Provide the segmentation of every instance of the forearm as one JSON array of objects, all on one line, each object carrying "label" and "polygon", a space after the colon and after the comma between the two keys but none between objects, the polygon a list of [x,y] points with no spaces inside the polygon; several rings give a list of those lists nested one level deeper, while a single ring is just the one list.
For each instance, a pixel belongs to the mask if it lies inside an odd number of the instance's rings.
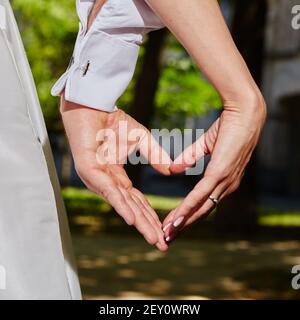
[{"label": "forearm", "polygon": [[139,53],[140,46],[146,33],[163,27],[162,23],[144,1],[140,1],[124,0],[120,1],[110,0],[99,0],[95,1],[77,1],[77,11],[80,23],[73,54],[68,68],[65,72],[56,82],[52,88],[51,93],[55,96],[59,96],[64,89],[66,100],[92,108],[103,111],[112,112],[117,110],[117,103],[120,96],[124,93],[133,76]]},{"label": "forearm", "polygon": [[219,93],[226,109],[237,105],[241,108],[257,104],[261,98],[259,91],[244,61],[235,45],[221,13],[219,6],[216,0],[190,0],[183,3],[181,0],[147,0],[147,2],[160,17],[166,25],[188,51],[201,70]]}]

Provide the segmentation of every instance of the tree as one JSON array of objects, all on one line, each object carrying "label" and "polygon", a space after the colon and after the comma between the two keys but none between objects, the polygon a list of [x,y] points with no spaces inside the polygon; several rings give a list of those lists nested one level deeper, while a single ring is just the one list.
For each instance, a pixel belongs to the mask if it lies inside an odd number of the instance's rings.
[{"label": "tree", "polygon": [[[131,110],[130,111],[131,115],[139,122],[146,127],[149,128],[154,113],[155,107],[154,102],[157,89],[162,68],[162,55],[167,35],[167,29],[162,29],[148,34],[148,39],[145,48],[145,53],[144,55],[140,74],[138,76],[134,93],[134,97]],[[129,164],[126,168],[128,174],[135,186],[140,187],[142,176],[142,168],[140,164],[133,166]]]},{"label": "tree", "polygon": [[145,53],[142,64],[142,69],[137,79],[134,97],[131,110],[131,114],[135,119],[146,127],[149,127],[155,110],[155,103],[154,105],[155,98],[163,65],[162,62],[162,56],[165,45],[168,32],[166,29],[161,29],[157,31],[150,33],[145,47]]},{"label": "tree", "polygon": [[[236,44],[247,64],[257,84],[261,84],[262,73],[264,57],[265,30],[267,11],[267,0],[262,0],[245,1],[233,0],[234,14],[232,30],[232,34]],[[256,159],[255,152],[248,166],[246,172],[239,189],[233,194],[221,202],[217,211],[216,220],[218,229],[223,232],[230,232],[235,231],[243,233],[253,233],[257,228],[257,196],[256,191],[257,187],[256,180]]]},{"label": "tree", "polygon": [[[132,116],[146,127],[150,128],[153,118],[159,119],[160,125],[168,128],[180,127],[184,125],[184,118],[191,116],[202,115],[212,108],[220,108],[221,104],[219,96],[211,85],[202,76],[197,66],[179,42],[165,29],[150,33],[143,51],[142,60],[138,67],[140,71],[135,78],[135,87],[133,95],[134,96],[131,111]],[[136,186],[140,185],[142,178],[142,170],[141,166],[137,166],[133,167],[128,164],[127,171]],[[127,92],[124,97],[128,97]]]}]

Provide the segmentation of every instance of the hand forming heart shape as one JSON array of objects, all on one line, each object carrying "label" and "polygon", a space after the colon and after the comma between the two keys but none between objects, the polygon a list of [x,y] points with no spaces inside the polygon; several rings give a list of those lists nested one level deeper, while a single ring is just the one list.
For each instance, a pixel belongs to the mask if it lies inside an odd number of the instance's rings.
[{"label": "hand forming heart shape", "polygon": [[[219,199],[232,192],[238,187],[246,166],[257,142],[264,119],[264,112],[251,114],[253,122],[244,119],[237,113],[230,113],[225,110],[220,117],[205,134],[189,147],[173,162],[168,155],[159,145],[148,130],[124,112],[120,110],[111,113],[95,110],[66,101],[62,94],[61,103],[61,110],[62,116],[74,159],[77,172],[83,181],[90,190],[103,196],[124,219],[129,225],[134,225],[139,232],[143,235],[149,244],[155,244],[159,250],[166,251],[169,243],[184,228],[210,212],[214,205],[209,196]],[[138,150],[157,171],[166,175],[182,172],[190,167],[204,155],[211,154],[211,158],[203,178],[177,208],[172,211],[161,224],[156,214],[142,193],[134,188],[123,167],[126,159],[134,150]],[[121,126],[122,122],[126,124],[126,133]]]},{"label": "hand forming heart shape", "polygon": [[[169,242],[187,226],[209,213],[214,206],[216,201],[221,199],[238,188],[246,166],[256,145],[266,117],[266,108],[264,100],[258,88],[255,84],[243,60],[235,47],[223,20],[217,2],[212,1],[205,3],[195,1],[189,6],[182,6],[181,1],[146,1],[158,12],[167,25],[180,40],[215,87],[222,97],[224,111],[220,117],[205,134],[189,147],[173,162],[152,137],[148,130],[122,111],[109,113],[89,108],[65,101],[63,93],[61,97],[61,112],[78,173],[89,189],[105,197],[126,222],[135,226],[150,244],[155,244],[162,251],[167,250]],[[184,171],[205,155],[210,154],[211,158],[203,178],[180,204],[166,218],[162,224],[142,193],[133,187],[123,167],[124,160],[134,149],[138,149],[156,170],[167,175]],[[105,1],[99,0],[94,4],[88,19],[88,27],[90,27]],[[120,131],[120,124],[124,119],[129,129],[135,131],[134,135],[135,139],[130,139]],[[159,162],[153,161],[152,155],[163,161]],[[174,10],[178,5],[182,10]],[[187,21],[197,21],[197,23],[187,23]],[[112,163],[111,159],[118,160]]]}]

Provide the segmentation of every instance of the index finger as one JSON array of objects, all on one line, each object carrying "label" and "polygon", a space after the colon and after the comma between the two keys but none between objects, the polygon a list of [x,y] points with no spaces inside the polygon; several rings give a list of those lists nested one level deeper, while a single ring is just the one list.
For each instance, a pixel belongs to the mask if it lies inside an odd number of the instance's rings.
[{"label": "index finger", "polygon": [[193,166],[195,163],[206,155],[205,146],[205,135],[204,133],[201,137],[183,151],[174,161],[171,165],[170,170],[174,173],[180,173]]}]

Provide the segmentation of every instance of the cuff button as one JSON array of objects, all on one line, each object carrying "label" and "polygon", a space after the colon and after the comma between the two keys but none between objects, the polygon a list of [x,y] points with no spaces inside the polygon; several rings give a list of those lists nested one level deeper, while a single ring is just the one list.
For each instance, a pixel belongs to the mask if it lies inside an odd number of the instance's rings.
[{"label": "cuff button", "polygon": [[84,77],[86,75],[89,69],[90,63],[90,61],[88,61],[82,68],[82,72],[83,70],[82,75]]}]

